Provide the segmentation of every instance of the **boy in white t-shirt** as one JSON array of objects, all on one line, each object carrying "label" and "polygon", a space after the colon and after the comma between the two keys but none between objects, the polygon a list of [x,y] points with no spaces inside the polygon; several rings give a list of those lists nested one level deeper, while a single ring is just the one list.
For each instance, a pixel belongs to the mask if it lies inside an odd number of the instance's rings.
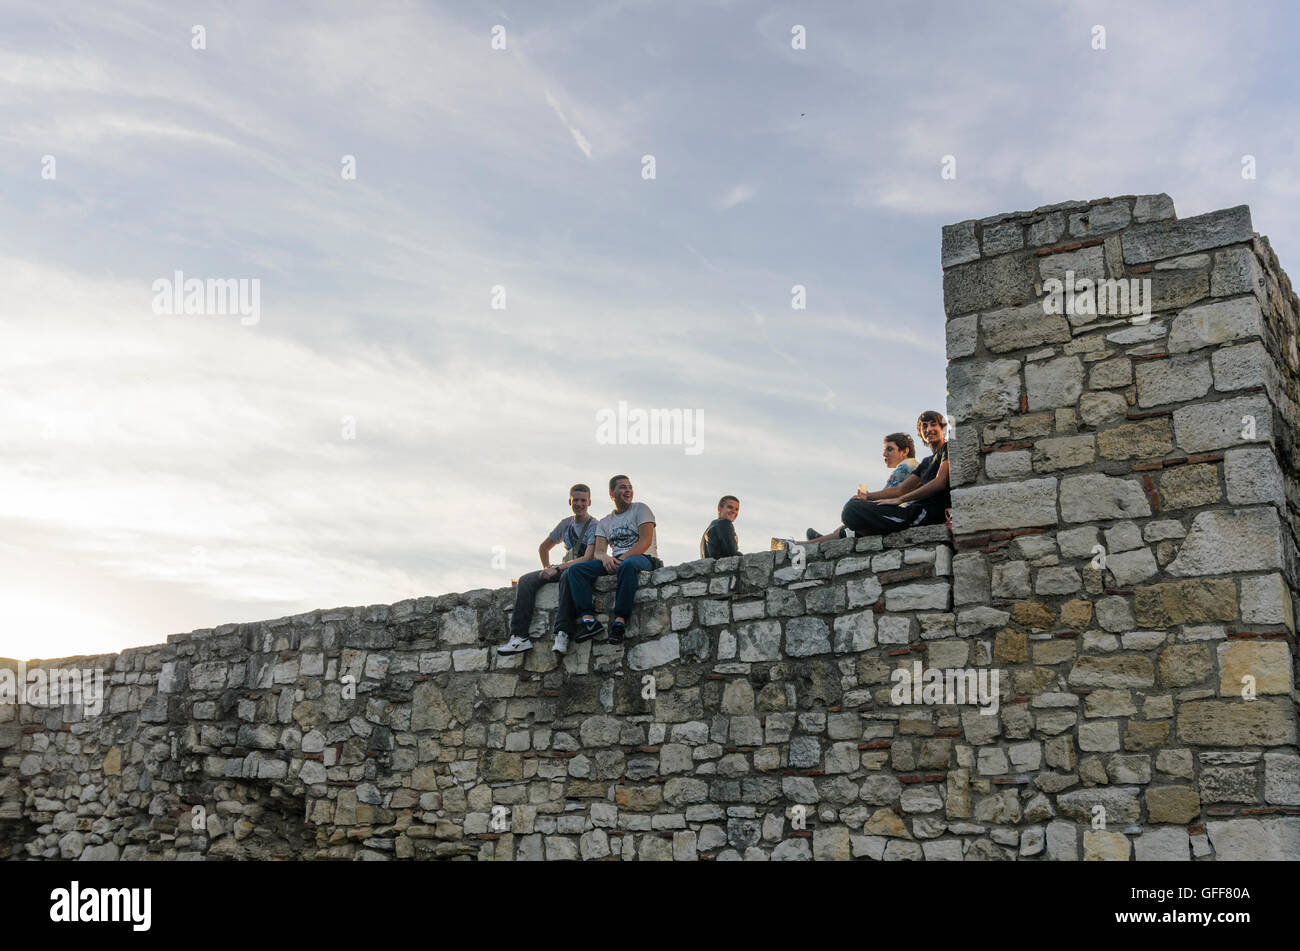
[{"label": "boy in white t-shirt", "polygon": [[617,574],[617,591],[614,609],[614,616],[607,639],[608,643],[621,643],[625,636],[627,620],[632,610],[640,572],[652,570],[662,565],[657,556],[655,515],[645,503],[634,502],[632,485],[627,475],[617,475],[610,479],[610,496],[616,508],[597,524],[594,559],[576,564],[567,572],[567,581],[578,618],[573,640],[582,641],[596,636],[604,629],[593,613],[592,583],[603,574]]}]

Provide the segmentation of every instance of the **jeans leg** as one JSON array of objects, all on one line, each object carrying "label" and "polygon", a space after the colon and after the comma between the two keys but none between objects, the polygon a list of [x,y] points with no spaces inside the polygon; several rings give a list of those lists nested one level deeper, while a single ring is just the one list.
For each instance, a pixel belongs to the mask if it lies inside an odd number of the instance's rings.
[{"label": "jeans leg", "polygon": [[576,563],[566,570],[574,611],[577,616],[593,613],[593,582],[605,572],[604,565],[598,560]]},{"label": "jeans leg", "polygon": [[637,555],[626,559],[620,564],[617,574],[617,590],[614,614],[625,619],[629,618],[633,608],[635,595],[638,585],[639,572],[651,570],[652,564],[646,555]]},{"label": "jeans leg", "polygon": [[559,592],[559,605],[554,626],[554,632],[564,632],[571,635],[576,633],[576,617],[575,604],[571,587],[566,577],[573,569],[569,569],[560,577]]},{"label": "jeans leg", "polygon": [[549,581],[541,579],[541,570],[520,575],[516,592],[516,599],[511,621],[510,632],[512,636],[527,637],[534,610],[537,591]]}]

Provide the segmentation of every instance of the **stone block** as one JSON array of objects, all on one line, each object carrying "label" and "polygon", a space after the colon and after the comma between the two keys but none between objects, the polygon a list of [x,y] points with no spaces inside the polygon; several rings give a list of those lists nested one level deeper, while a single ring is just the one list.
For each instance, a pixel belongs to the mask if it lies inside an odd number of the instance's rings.
[{"label": "stone block", "polygon": [[1199,818],[1201,810],[1199,794],[1195,788],[1188,786],[1159,786],[1147,788],[1145,795],[1149,822],[1155,823],[1166,823],[1187,824]]},{"label": "stone block", "polygon": [[1089,389],[1109,389],[1127,386],[1133,381],[1132,361],[1126,357],[1121,357],[1092,364],[1089,374]]},{"label": "stone block", "polygon": [[1191,529],[1176,557],[1165,570],[1176,576],[1218,575],[1241,571],[1259,571],[1282,567],[1283,561],[1281,526],[1277,511],[1270,507],[1235,510],[1231,512],[1217,511],[1200,512],[1195,518]]},{"label": "stone block", "polygon": [[1208,393],[1214,382],[1209,360],[1205,355],[1173,356],[1164,360],[1143,361],[1137,365],[1136,378],[1139,407],[1146,408],[1198,399]]},{"label": "stone block", "polygon": [[958,605],[985,602],[990,598],[989,570],[985,556],[979,552],[965,552],[954,555],[952,562],[953,572],[953,604]]},{"label": "stone block", "polygon": [[1135,588],[1134,599],[1137,622],[1143,626],[1160,627],[1182,624],[1194,624],[1212,621],[1235,621],[1237,617],[1237,604],[1236,587],[1232,579],[1199,579],[1190,581],[1172,582]]},{"label": "stone block", "polygon": [[952,490],[953,506],[953,533],[960,534],[1056,524],[1057,481],[1054,477],[1013,483],[970,487]]},{"label": "stone block", "polygon": [[[1049,472],[1091,464],[1095,458],[1095,437],[1091,434],[1044,439],[1038,440],[1034,447],[1033,466],[1037,472]],[[1012,454],[995,453],[990,456]]]},{"label": "stone block", "polygon": [[1177,729],[1180,742],[1198,746],[1229,747],[1290,745],[1296,743],[1296,719],[1288,699],[1262,699],[1250,700],[1204,700],[1183,702],[1178,709]]},{"label": "stone block", "polygon": [[1181,644],[1168,647],[1160,653],[1157,668],[1158,685],[1169,687],[1183,687],[1201,683],[1209,677],[1213,670],[1213,658],[1207,645],[1201,644]]},{"label": "stone block", "polygon": [[1122,394],[1110,392],[1088,392],[1081,395],[1079,406],[1080,417],[1084,424],[1095,427],[1107,422],[1124,418],[1129,405]]},{"label": "stone block", "polygon": [[1257,293],[1262,289],[1261,273],[1252,250],[1244,247],[1236,247],[1219,251],[1215,256],[1211,276],[1211,288],[1213,295],[1217,297],[1248,293]]},{"label": "stone block", "polygon": [[947,369],[948,401],[948,412],[963,423],[973,419],[1002,417],[1020,409],[1020,360],[969,360],[949,362]]},{"label": "stone block", "polygon": [[1162,194],[1139,196],[1135,199],[1133,207],[1133,222],[1146,222],[1172,219],[1176,216],[1173,201],[1167,194]]},{"label": "stone block", "polygon": [[1242,620],[1247,623],[1264,625],[1281,624],[1294,631],[1293,605],[1288,587],[1280,573],[1240,579]]},{"label": "stone block", "polygon": [[1118,460],[1147,458],[1164,456],[1172,450],[1173,442],[1169,418],[1156,418],[1116,426],[1102,430],[1097,434],[1098,450],[1101,458]]},{"label": "stone block", "polygon": [[1032,248],[1055,244],[1065,232],[1065,215],[1060,212],[1052,212],[1041,219],[1030,223],[1027,230],[1027,238],[1028,246]]},{"label": "stone block", "polygon": [[1109,555],[1106,560],[1106,568],[1110,573],[1117,588],[1127,588],[1153,577],[1159,571],[1155,558],[1150,549],[1144,547],[1136,550],[1117,552]]},{"label": "stone block", "polygon": [[1223,347],[1215,351],[1211,358],[1215,388],[1221,392],[1269,385],[1272,381],[1273,361],[1260,341],[1252,341],[1241,346]]},{"label": "stone block", "polygon": [[1056,359],[1027,363],[1024,370],[1028,407],[1030,411],[1075,405],[1083,392],[1084,368],[1078,357],[1067,356]]},{"label": "stone block", "polygon": [[1130,210],[1126,201],[1121,200],[1092,206],[1085,211],[1071,214],[1069,218],[1069,228],[1071,236],[1080,237],[1089,237],[1106,234],[1124,229],[1129,225],[1131,218]]},{"label": "stone block", "polygon": [[1265,802],[1274,805],[1300,805],[1300,756],[1290,752],[1266,752],[1264,756],[1265,770]]},{"label": "stone block", "polygon": [[978,343],[978,325],[979,315],[973,314],[968,316],[954,318],[948,321],[946,327],[946,354],[949,360],[973,355],[976,351]]},{"label": "stone block", "polygon": [[1232,341],[1262,335],[1263,321],[1258,301],[1253,296],[1209,302],[1185,309],[1174,318],[1170,325],[1168,348],[1170,353],[1183,353]]},{"label": "stone block", "polygon": [[1180,466],[1166,471],[1160,477],[1159,487],[1162,509],[1192,508],[1216,503],[1222,499],[1217,464]]},{"label": "stone block", "polygon": [[1250,242],[1254,236],[1248,205],[1236,207],[1180,220],[1166,220],[1132,225],[1122,236],[1123,258],[1126,264],[1139,264],[1229,245]]},{"label": "stone block", "polygon": [[1149,687],[1155,684],[1154,668],[1150,658],[1139,654],[1085,655],[1079,657],[1069,675],[1068,681],[1072,686],[1095,687]]},{"label": "stone block", "polygon": [[1033,467],[1030,452],[1021,450],[991,452],[985,456],[985,471],[989,478],[996,479],[1022,478],[1033,474]]},{"label": "stone block", "polygon": [[1044,282],[1055,279],[1062,282],[1066,280],[1067,272],[1073,272],[1073,279],[1077,281],[1087,278],[1098,281],[1105,277],[1105,264],[1103,248],[1098,245],[1069,252],[1060,252],[1039,258],[1039,271]]},{"label": "stone block", "polygon": [[1003,563],[993,566],[992,572],[991,595],[998,598],[1024,599],[1031,595],[1029,564],[1023,560]]},{"label": "stone block", "polygon": [[1259,819],[1234,819],[1206,822],[1208,836],[1217,861],[1295,861],[1300,854],[1300,817]]},{"label": "stone block", "polygon": [[[1255,695],[1289,695],[1292,688],[1292,661],[1290,648],[1285,641],[1232,640],[1217,645],[1220,674],[1219,692],[1222,697],[1242,697],[1247,683],[1252,683]],[[1253,679],[1248,682],[1243,681],[1247,676]]]},{"label": "stone block", "polygon": [[[814,617],[796,617],[789,620],[786,625],[786,651],[791,656],[800,657],[831,652],[829,629],[822,619]],[[944,602],[946,606],[948,585],[944,584]]]},{"label": "stone block", "polygon": [[957,265],[977,260],[981,257],[979,244],[975,230],[976,222],[972,219],[943,227],[941,243],[941,267],[945,269]]},{"label": "stone block", "polygon": [[1285,496],[1282,475],[1277,458],[1271,449],[1262,447],[1250,447],[1230,450],[1225,453],[1225,480],[1227,487],[1227,499],[1230,503],[1240,505],[1265,504],[1284,505]]},{"label": "stone block", "polygon": [[1027,303],[1035,299],[1038,275],[1035,258],[1031,253],[1023,252],[982,259],[952,266],[944,270],[943,281],[945,312],[951,316]]},{"label": "stone block", "polygon": [[1227,448],[1251,442],[1269,442],[1273,437],[1272,410],[1264,396],[1251,396],[1181,407],[1173,411],[1174,430],[1178,448],[1190,453]]},{"label": "stone block", "polygon": [[[998,310],[980,315],[980,329],[985,347],[994,353],[1002,353],[1067,341],[1071,339],[1070,327],[1065,318],[1058,314],[1046,314],[1041,304],[1036,301],[1023,306]],[[949,358],[955,356],[949,352]]]},{"label": "stone block", "polygon": [[[1067,477],[1062,480],[1060,488],[1061,518],[1066,522],[1089,522],[1121,518],[1145,517],[1151,514],[1150,504],[1140,484],[1135,480],[1110,477],[1097,472]],[[959,512],[954,511],[954,527]]]},{"label": "stone block", "polygon": [[1190,839],[1186,829],[1171,827],[1146,830],[1133,840],[1136,861],[1191,861]]}]

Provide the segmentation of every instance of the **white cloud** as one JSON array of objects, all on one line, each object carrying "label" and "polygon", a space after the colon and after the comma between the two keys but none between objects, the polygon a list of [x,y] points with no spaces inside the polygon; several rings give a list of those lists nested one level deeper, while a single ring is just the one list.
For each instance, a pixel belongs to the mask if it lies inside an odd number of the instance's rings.
[{"label": "white cloud", "polygon": [[749,185],[739,184],[730,188],[714,205],[720,209],[724,210],[732,208],[751,200],[756,193],[756,189]]}]

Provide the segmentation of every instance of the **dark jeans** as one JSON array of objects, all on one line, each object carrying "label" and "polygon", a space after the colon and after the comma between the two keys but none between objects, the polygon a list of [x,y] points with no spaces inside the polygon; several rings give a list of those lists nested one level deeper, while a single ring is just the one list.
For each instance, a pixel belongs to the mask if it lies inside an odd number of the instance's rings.
[{"label": "dark jeans", "polygon": [[[614,614],[625,619],[630,617],[637,588],[639,572],[653,570],[656,563],[647,555],[636,555],[621,561],[617,573],[617,591],[614,609]],[[568,571],[568,585],[577,615],[593,613],[593,601],[592,586],[595,580],[605,574],[605,568],[600,560],[576,563]]]},{"label": "dark jeans", "polygon": [[841,520],[845,528],[852,530],[855,536],[882,535],[898,531],[910,526],[920,513],[911,506],[886,505],[855,498],[848,501],[842,511]]},{"label": "dark jeans", "polygon": [[[563,579],[563,573],[548,579],[542,579],[542,571],[538,570],[520,576],[516,590],[516,600],[511,622],[510,632],[512,636],[527,637],[535,607],[536,596],[542,586]],[[563,601],[563,590],[568,585],[563,585],[561,593]]]}]

